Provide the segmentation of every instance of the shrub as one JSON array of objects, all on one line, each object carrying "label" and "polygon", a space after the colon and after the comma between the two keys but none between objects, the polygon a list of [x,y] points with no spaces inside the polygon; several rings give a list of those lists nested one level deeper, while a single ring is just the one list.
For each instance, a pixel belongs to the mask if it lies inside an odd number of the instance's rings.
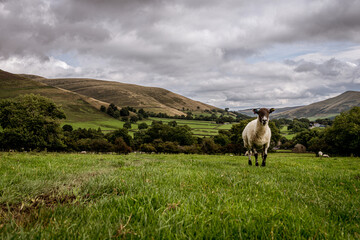
[{"label": "shrub", "polygon": [[147,129],[148,127],[149,126],[145,123],[141,123],[138,125],[138,129],[142,130],[143,129]]},{"label": "shrub", "polygon": [[212,138],[205,138],[202,143],[201,148],[202,153],[208,154],[212,154],[219,153],[220,149],[220,145],[216,144]]},{"label": "shrub", "polygon": [[131,129],[131,127],[132,127],[130,122],[125,122],[123,126],[123,127],[127,129]]},{"label": "shrub", "polygon": [[66,124],[62,127],[63,131],[65,131],[69,132],[73,131],[73,127],[71,125],[67,124]]},{"label": "shrub", "polygon": [[116,138],[114,143],[113,146],[115,152],[119,154],[127,154],[131,152],[132,151],[131,147],[129,147],[121,137],[117,137],[119,138]]},{"label": "shrub", "polygon": [[150,143],[145,143],[140,146],[140,151],[149,153],[156,152],[156,148]]}]

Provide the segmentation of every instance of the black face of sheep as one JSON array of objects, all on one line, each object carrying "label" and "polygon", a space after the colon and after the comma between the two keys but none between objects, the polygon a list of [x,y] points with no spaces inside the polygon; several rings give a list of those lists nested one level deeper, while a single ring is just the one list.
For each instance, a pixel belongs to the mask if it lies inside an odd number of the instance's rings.
[{"label": "black face of sheep", "polygon": [[273,112],[276,109],[272,108],[270,109],[264,108],[260,108],[262,109],[257,110],[259,109],[253,109],[254,114],[258,114],[258,117],[261,124],[265,126],[269,120],[269,114]]}]

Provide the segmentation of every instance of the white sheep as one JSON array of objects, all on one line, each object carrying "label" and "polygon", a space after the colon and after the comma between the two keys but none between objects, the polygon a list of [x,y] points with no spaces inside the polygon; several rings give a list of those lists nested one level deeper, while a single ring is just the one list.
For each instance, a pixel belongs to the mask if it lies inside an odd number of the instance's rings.
[{"label": "white sheep", "polygon": [[260,110],[256,109],[253,109],[254,114],[258,114],[258,118],[253,120],[254,121],[249,122],[242,132],[242,136],[244,143],[245,148],[248,150],[248,161],[249,165],[252,165],[251,158],[252,152],[253,150],[256,162],[256,166],[259,166],[258,161],[258,154],[255,147],[262,147],[262,166],[266,166],[267,151],[270,145],[271,135],[271,131],[268,125],[269,119],[269,114],[276,110],[273,108],[269,109],[265,108],[261,108]]},{"label": "white sheep", "polygon": [[327,154],[325,154],[321,151],[319,151],[318,154],[320,158],[325,157],[325,158],[329,158],[330,156]]}]

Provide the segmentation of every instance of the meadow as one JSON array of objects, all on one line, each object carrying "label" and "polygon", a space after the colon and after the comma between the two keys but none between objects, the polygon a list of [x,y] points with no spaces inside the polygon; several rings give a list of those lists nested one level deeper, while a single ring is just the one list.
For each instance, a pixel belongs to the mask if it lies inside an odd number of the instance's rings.
[{"label": "meadow", "polygon": [[286,125],[284,126],[283,126],[279,129],[282,136],[283,136],[287,139],[289,140],[293,139],[296,134],[294,133],[293,133],[287,129],[288,126]]},{"label": "meadow", "polygon": [[245,156],[213,155],[130,154],[126,155],[97,154],[25,153],[4,153],[0,154],[0,239],[108,239],[112,238],[149,239],[304,239],[360,239],[360,158],[342,157],[317,159],[313,154],[269,153],[267,168],[248,166]]},{"label": "meadow", "polygon": [[[209,121],[190,120],[182,119],[157,118],[156,118],[153,117],[145,120],[139,121],[135,124],[132,124],[132,128],[128,132],[133,135],[134,132],[138,131],[138,124],[145,122],[150,126],[153,120],[157,121],[161,121],[166,124],[171,121],[176,121],[179,126],[187,125],[191,128],[193,135],[201,137],[207,137],[217,135],[219,129],[227,130],[231,129],[232,124],[217,124],[213,122]],[[107,132],[116,130],[123,127],[125,122],[115,119],[95,119],[97,120],[75,122],[71,121],[63,121],[62,125],[69,124],[75,129],[80,128],[90,128],[97,129],[100,127],[102,131]]]}]

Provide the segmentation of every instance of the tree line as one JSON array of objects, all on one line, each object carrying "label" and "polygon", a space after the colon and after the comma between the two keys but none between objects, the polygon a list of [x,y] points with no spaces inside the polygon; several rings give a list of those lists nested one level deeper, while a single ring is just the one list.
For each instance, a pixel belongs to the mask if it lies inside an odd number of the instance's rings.
[{"label": "tree line", "polygon": [[[66,117],[63,111],[50,100],[42,96],[30,94],[0,101],[0,150],[35,151],[67,151],[71,152],[78,151],[107,152],[126,153],[137,151],[152,153],[193,153],[208,154],[225,153],[242,154],[246,151],[244,148],[241,134],[246,124],[253,119],[240,120],[238,124],[233,124],[231,130],[220,130],[216,136],[202,138],[194,136],[188,126],[179,126],[175,120],[166,124],[160,121],[155,121],[149,126],[145,123],[139,124],[139,131],[135,132],[133,138],[129,133],[127,128],[122,128],[106,134],[99,129],[73,129],[71,125],[64,125],[61,129],[60,121]],[[325,129],[304,129],[297,134],[291,142],[281,137],[279,129],[288,120],[273,120],[268,123],[272,133],[270,150],[281,142],[283,146],[300,143],[306,146],[308,150],[316,152],[320,150],[329,153],[344,155],[354,155],[359,156],[360,142],[360,107],[354,107],[350,111],[342,113]],[[130,112],[136,113],[135,109],[126,109]]]},{"label": "tree line", "polygon": [[321,129],[317,128],[309,129],[305,129],[295,135],[295,136],[291,142],[303,144],[307,149],[309,151],[317,153],[318,151],[322,151],[330,154],[337,155],[343,155],[347,156],[351,155],[356,156],[360,156],[360,107],[354,107],[347,111],[343,112],[339,115],[335,117],[334,121],[328,127]]},{"label": "tree line", "polygon": [[[233,125],[232,129],[228,131],[222,130],[216,136],[209,138],[194,137],[189,126],[179,126],[175,120],[171,121],[166,124],[160,121],[155,121],[149,126],[145,123],[140,123],[138,127],[139,131],[135,132],[133,138],[129,133],[127,128],[122,128],[106,134],[99,129],[87,129],[81,128],[75,129],[70,125],[64,125],[61,129],[60,121],[66,117],[63,111],[50,100],[42,96],[30,94],[0,101],[0,124],[2,129],[0,132],[0,150],[35,151],[84,151],[128,153],[132,151],[163,153],[208,153],[210,154],[230,152],[239,154],[244,151],[242,144],[241,133],[239,128],[243,128],[249,120],[246,120],[237,125]],[[102,111],[123,115],[126,115],[131,112],[135,113],[139,113],[143,116],[148,116],[146,112],[141,110],[137,111],[131,108],[119,109],[111,103],[107,109],[102,109]],[[279,132],[275,128],[273,131]],[[275,135],[278,139],[280,135]],[[276,128],[275,124],[272,127]]]},{"label": "tree line", "polygon": [[[150,112],[146,111],[142,108],[137,111],[135,108],[129,106],[125,107],[119,109],[114,103],[110,103],[108,107],[102,105],[100,108],[101,111],[108,114],[110,116],[121,120],[126,122],[135,123],[140,120],[145,119],[149,117],[166,118],[175,119],[196,120],[207,121],[213,121],[219,124],[222,124],[226,122],[232,123],[233,122],[238,122],[245,119],[251,118],[235,111],[229,112],[227,108],[224,110],[220,109],[204,110],[205,114],[195,115],[189,110],[186,111],[186,114],[180,115],[171,116],[166,113],[158,113]],[[216,115],[220,112],[220,116]],[[232,115],[228,114],[232,112]],[[185,109],[182,110],[185,111]]]}]

